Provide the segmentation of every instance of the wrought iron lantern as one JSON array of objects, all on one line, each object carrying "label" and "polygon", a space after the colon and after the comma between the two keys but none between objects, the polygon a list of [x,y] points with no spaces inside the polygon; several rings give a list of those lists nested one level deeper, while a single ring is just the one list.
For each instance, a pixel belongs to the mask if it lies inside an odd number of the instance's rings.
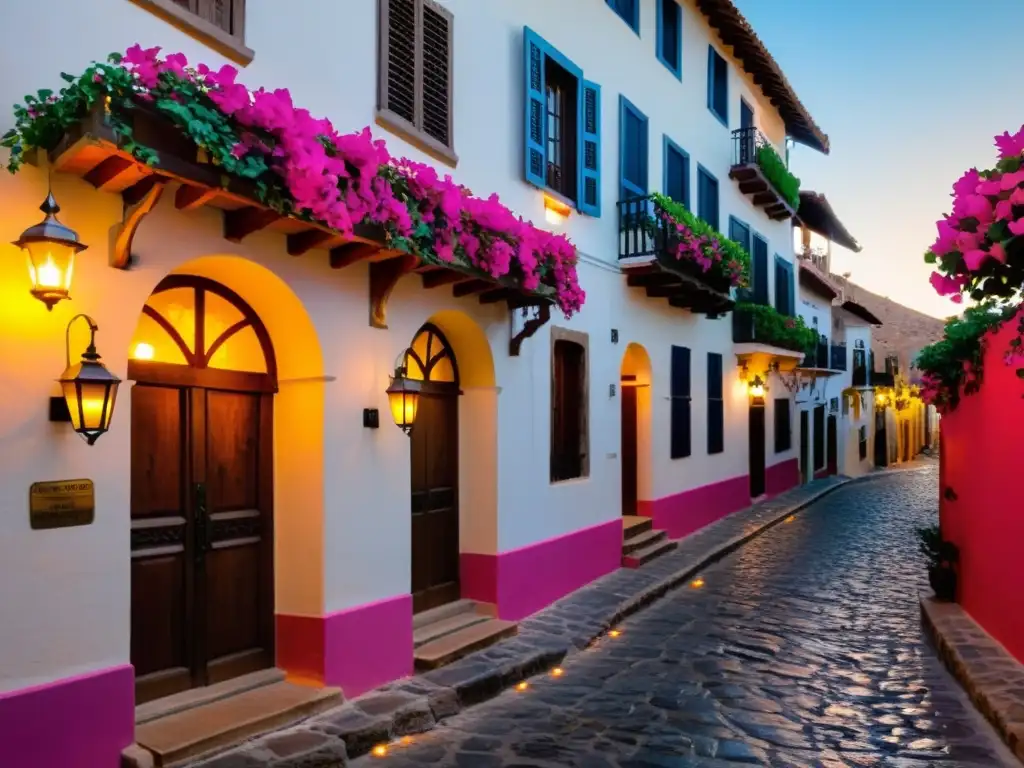
[{"label": "wrought iron lantern", "polygon": [[[120,379],[109,371],[101,362],[95,346],[95,335],[99,326],[86,314],[77,314],[68,324],[66,332],[66,369],[59,380],[67,413],[75,431],[83,437],[89,445],[93,445],[100,436],[108,431],[112,418]],[[73,323],[80,318],[85,319],[90,328],[90,341],[79,362],[72,365],[70,355],[70,330]]]},{"label": "wrought iron lantern", "polygon": [[753,379],[749,381],[748,387],[750,396],[755,399],[760,399],[764,397],[765,393],[765,386],[764,382],[760,376],[756,375]]},{"label": "wrought iron lantern", "polygon": [[408,378],[408,369],[405,361],[408,350],[404,350],[399,356],[389,386],[386,391],[392,416],[395,423],[404,433],[410,434],[416,418],[420,398],[421,382]]},{"label": "wrought iron lantern", "polygon": [[50,311],[60,300],[69,298],[75,255],[88,247],[79,241],[77,233],[59,222],[55,216],[61,209],[50,192],[39,209],[46,215],[42,221],[26,229],[13,244],[26,252],[31,283],[30,293],[45,304]]}]

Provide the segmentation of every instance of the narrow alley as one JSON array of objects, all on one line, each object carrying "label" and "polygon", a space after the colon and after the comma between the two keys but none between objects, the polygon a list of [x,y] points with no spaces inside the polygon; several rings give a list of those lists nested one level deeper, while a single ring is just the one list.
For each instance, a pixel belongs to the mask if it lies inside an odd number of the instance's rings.
[{"label": "narrow alley", "polygon": [[585,768],[666,766],[862,766],[988,768],[1019,765],[934,656],[921,631],[917,594],[927,586],[924,566],[918,557],[914,528],[933,519],[938,465],[892,473],[842,488],[705,571],[701,577],[622,625],[618,633],[566,662],[562,674],[533,679],[526,690],[509,692],[459,716],[382,758],[369,756],[356,764],[483,766],[570,765]]}]

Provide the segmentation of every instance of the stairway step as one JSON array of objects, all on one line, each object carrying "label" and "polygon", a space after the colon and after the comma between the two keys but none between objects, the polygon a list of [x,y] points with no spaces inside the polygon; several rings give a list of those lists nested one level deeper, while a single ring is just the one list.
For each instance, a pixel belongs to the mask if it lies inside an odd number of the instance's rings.
[{"label": "stairway step", "polygon": [[413,614],[413,628],[416,630],[431,624],[465,613],[479,613],[477,601],[466,599],[461,599],[429,610]]},{"label": "stairway step", "polygon": [[415,665],[418,670],[429,670],[444,666],[474,652],[517,634],[518,628],[517,623],[494,619],[488,620],[449,634],[416,648],[414,652]]},{"label": "stairway step", "polygon": [[191,689],[169,696],[164,697],[138,705],[135,709],[135,721],[137,726],[190,709],[202,706],[252,690],[284,681],[286,676],[282,669],[270,668],[254,672],[211,685]]},{"label": "stairway step", "polygon": [[153,720],[135,728],[136,742],[153,754],[156,768],[167,768],[210,752],[234,746],[253,736],[294,723],[342,703],[342,694],[339,688],[313,688],[286,682],[278,682]]},{"label": "stairway step", "polygon": [[623,558],[623,566],[629,568],[637,568],[666,553],[673,550],[677,547],[677,542],[667,540],[663,540],[649,547],[638,550]]},{"label": "stairway step", "polygon": [[639,516],[623,516],[623,536],[625,540],[647,532],[652,529],[653,523],[653,519]]},{"label": "stairway step", "polygon": [[652,530],[624,540],[622,552],[624,556],[641,549],[649,547],[665,539],[667,535],[665,531],[659,530]]},{"label": "stairway step", "polygon": [[478,613],[461,613],[424,626],[414,630],[414,647],[418,648],[430,642],[452,634],[461,630],[490,620],[488,616]]}]

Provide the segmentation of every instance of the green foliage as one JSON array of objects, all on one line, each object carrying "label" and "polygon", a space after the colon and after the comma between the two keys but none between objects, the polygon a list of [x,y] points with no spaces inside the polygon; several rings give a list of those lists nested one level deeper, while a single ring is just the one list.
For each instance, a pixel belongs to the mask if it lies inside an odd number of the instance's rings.
[{"label": "green foliage", "polygon": [[928,561],[929,567],[935,568],[942,567],[949,567],[958,562],[959,554],[957,546],[951,542],[944,540],[939,525],[930,526],[917,528],[916,533],[919,543],[919,549]]},{"label": "green foliage", "polygon": [[740,301],[733,311],[744,313],[752,317],[755,337],[759,342],[793,351],[806,353],[812,350],[818,339],[817,332],[805,324],[802,318],[783,315],[769,305]]},{"label": "green foliage", "polygon": [[799,206],[800,179],[794,176],[788,169],[784,160],[770,144],[765,143],[757,149],[757,163],[767,179],[796,212]]}]

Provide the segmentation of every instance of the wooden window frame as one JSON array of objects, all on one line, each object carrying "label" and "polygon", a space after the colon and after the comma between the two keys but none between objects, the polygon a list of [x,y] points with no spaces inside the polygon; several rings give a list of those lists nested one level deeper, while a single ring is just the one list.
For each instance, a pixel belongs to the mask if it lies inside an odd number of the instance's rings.
[{"label": "wooden window frame", "polygon": [[639,36],[640,32],[639,20],[641,0],[632,0],[631,11],[631,18],[626,18],[619,10],[616,6],[615,0],[606,0],[606,5],[611,9],[613,13],[621,19]]},{"label": "wooden window frame", "polygon": [[245,0],[232,0],[232,28],[242,30],[242,33],[233,35],[170,0],[130,0],[136,5],[148,11],[236,63],[246,66],[254,59],[255,52],[245,45],[245,23],[246,15]]},{"label": "wooden window frame", "polygon": [[549,480],[552,485],[589,479],[591,459],[589,422],[590,400],[590,379],[589,336],[585,333],[555,326],[550,331],[550,352],[551,368],[550,375],[552,395],[554,394],[554,364],[556,343],[560,341],[570,342],[583,348],[583,372],[580,399],[581,414],[580,431],[580,446],[581,456],[579,477],[553,479],[554,438],[553,401],[549,403],[549,417],[551,421],[549,444]]},{"label": "wooden window frame", "polygon": [[451,10],[433,0],[415,0],[417,25],[414,35],[415,42],[414,87],[414,110],[422,120],[423,104],[422,68],[423,64],[423,41],[422,8],[426,5],[447,19],[449,39],[448,76],[448,146],[428,134],[424,130],[386,107],[387,95],[389,0],[378,0],[377,71],[377,103],[375,111],[375,123],[400,137],[442,163],[456,168],[459,157],[455,151],[454,123],[455,105],[454,15]]}]

